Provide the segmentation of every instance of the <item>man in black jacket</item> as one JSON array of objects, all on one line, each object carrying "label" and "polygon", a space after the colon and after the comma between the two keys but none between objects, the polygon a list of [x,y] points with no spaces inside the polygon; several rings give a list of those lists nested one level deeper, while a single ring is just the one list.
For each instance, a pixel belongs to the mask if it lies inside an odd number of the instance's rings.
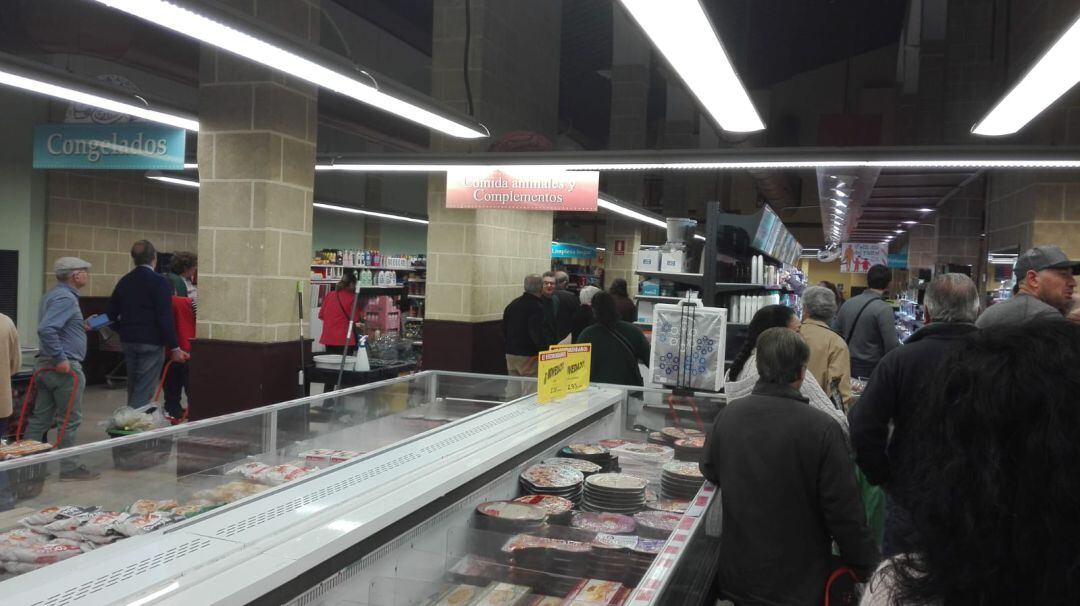
[{"label": "man in black jacket", "polygon": [[569,282],[569,275],[563,271],[555,271],[556,284],[552,299],[557,300],[556,318],[556,341],[561,342],[572,332],[575,316],[580,304],[578,296],[568,290]]},{"label": "man in black jacket", "polygon": [[131,247],[131,256],[136,267],[119,280],[111,295],[107,309],[107,316],[113,321],[121,339],[127,375],[128,406],[134,408],[145,406],[151,401],[160,378],[166,350],[174,363],[184,363],[190,356],[180,348],[177,340],[172,313],[172,288],[167,278],[155,272],[157,257],[155,247],[148,240],[139,240]]},{"label": "man in black jacket", "polygon": [[832,417],[810,406],[799,391],[809,358],[809,348],[798,334],[784,327],[765,330],[757,341],[757,366],[760,378],[751,395],[735,400],[720,411],[707,437],[705,458],[701,465],[702,474],[720,488],[723,518],[720,545],[720,589],[739,606],[798,606],[819,604],[831,569],[831,547],[834,539],[839,546],[841,560],[862,579],[870,577],[879,557],[866,519],[844,433]]},{"label": "man in black jacket", "polygon": [[527,276],[524,281],[524,293],[513,301],[505,308],[503,318],[504,348],[508,373],[511,376],[535,377],[537,371],[538,353],[547,349],[551,344],[545,325],[545,309],[542,297],[543,281],[540,275],[532,274]]},{"label": "man in black jacket", "polygon": [[885,355],[874,372],[864,393],[852,410],[850,417],[852,439],[857,463],[870,483],[883,486],[886,492],[886,515],[883,551],[886,556],[907,552],[910,543],[906,538],[912,531],[903,504],[905,491],[913,489],[912,479],[905,475],[904,459],[911,454],[904,451],[906,431],[919,403],[926,397],[926,391],[934,382],[936,372],[945,360],[966,338],[977,330],[974,323],[979,313],[979,298],[977,288],[970,278],[963,274],[949,273],[936,276],[928,286],[924,298],[926,325],[914,333],[903,346]]}]

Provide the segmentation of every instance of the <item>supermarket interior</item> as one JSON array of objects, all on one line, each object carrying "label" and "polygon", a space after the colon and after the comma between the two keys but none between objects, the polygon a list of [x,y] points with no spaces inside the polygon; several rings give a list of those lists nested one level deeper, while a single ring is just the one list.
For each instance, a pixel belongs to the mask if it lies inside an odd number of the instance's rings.
[{"label": "supermarket interior", "polygon": [[[979,340],[1028,321],[1053,323],[1055,339],[1080,322],[1080,165],[1080,0],[664,0],[6,0],[0,8],[0,418],[0,603],[7,605],[286,604],[291,606],[828,604],[1023,603],[1025,599],[965,603],[942,561],[923,520],[945,519],[917,503],[897,466],[933,449],[912,423],[930,423],[935,382],[960,399],[958,350],[1008,352]],[[743,398],[761,408],[807,399],[815,417],[769,426],[733,403]],[[1040,580],[1060,569],[1045,565],[1009,589],[1067,604],[1080,594]],[[1042,373],[1065,363],[1061,390],[1074,399],[1080,376],[1067,353],[1050,349]],[[1001,372],[979,378],[984,399],[1025,392]],[[871,577],[879,562],[914,553],[918,574]],[[772,496],[797,509],[804,486],[822,486],[808,517],[766,504]],[[787,464],[796,448],[826,448],[844,452],[798,452],[821,465]],[[988,490],[944,473],[961,497]],[[782,433],[813,430],[828,416],[817,444]],[[987,595],[1005,584],[970,573]],[[978,514],[969,512],[957,526],[979,534]],[[991,571],[1012,562],[971,559]],[[965,439],[949,433],[955,457]]]}]

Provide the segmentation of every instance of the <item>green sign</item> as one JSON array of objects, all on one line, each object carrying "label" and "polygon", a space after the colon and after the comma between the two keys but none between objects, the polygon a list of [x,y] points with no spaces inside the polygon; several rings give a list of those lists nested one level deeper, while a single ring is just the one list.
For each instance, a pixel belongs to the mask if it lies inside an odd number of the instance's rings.
[{"label": "green sign", "polygon": [[187,134],[184,129],[145,123],[126,123],[107,125],[63,124],[35,125],[33,168],[46,169],[158,170],[183,170]]}]

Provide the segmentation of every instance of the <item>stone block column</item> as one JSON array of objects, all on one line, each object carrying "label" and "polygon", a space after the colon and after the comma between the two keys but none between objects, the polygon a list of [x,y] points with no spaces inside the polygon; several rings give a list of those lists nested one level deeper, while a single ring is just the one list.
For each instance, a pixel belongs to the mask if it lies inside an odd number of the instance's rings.
[{"label": "stone block column", "polygon": [[[300,353],[296,290],[299,281],[306,299],[311,247],[317,102],[317,88],[229,54],[205,47],[201,50],[198,159],[200,176],[199,221],[200,298],[191,371],[191,418],[203,418],[294,398]],[[258,18],[308,39],[317,34],[320,16],[315,3],[304,0],[286,3],[269,0],[253,0],[242,4]]]},{"label": "stone block column", "polygon": [[[639,276],[635,272],[637,265],[637,252],[641,242],[641,224],[633,221],[613,218],[609,218],[606,224],[604,282],[605,287],[609,287],[614,280],[621,278],[627,281],[629,294],[633,297],[638,291]],[[625,242],[625,255],[615,255],[615,243],[618,239]]]},{"label": "stone block column", "polygon": [[[446,177],[440,173],[428,181],[428,259],[423,360],[425,369],[505,373],[501,319],[506,304],[521,294],[524,275],[550,270],[550,250],[553,231],[553,213],[509,210],[446,210]],[[527,0],[473,1],[472,5],[469,74],[475,116],[491,130],[490,140],[462,141],[432,134],[432,150],[450,152],[483,150],[508,132],[529,131],[557,141],[557,125],[561,2],[531,2]],[[465,2],[461,0],[435,0],[432,69],[432,96],[461,111],[468,110],[463,67]]]}]

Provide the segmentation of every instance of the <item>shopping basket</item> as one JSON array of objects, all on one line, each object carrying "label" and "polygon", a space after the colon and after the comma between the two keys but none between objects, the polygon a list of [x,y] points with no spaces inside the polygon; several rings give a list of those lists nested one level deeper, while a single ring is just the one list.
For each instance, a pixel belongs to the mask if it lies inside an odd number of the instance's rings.
[{"label": "shopping basket", "polygon": [[[165,437],[138,441],[111,448],[114,467],[119,470],[137,470],[150,468],[165,462],[171,454],[174,442],[173,437]],[[160,397],[167,374],[172,364],[171,360],[166,362],[154,396],[152,402],[158,402]],[[110,428],[105,431],[110,438],[116,438],[143,433],[139,430],[127,430],[119,428]]]}]

